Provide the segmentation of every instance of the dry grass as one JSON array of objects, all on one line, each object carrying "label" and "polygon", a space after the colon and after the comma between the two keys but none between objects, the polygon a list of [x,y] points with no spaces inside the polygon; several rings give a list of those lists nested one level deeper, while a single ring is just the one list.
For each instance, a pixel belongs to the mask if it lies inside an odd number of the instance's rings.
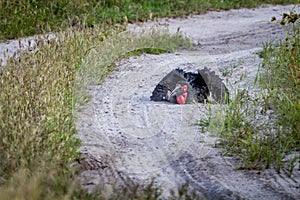
[{"label": "dry grass", "polygon": [[[0,75],[0,181],[0,199],[95,199],[99,197],[85,193],[81,190],[76,179],[76,170],[73,165],[75,160],[80,156],[78,150],[80,142],[75,136],[74,119],[73,113],[75,102],[85,96],[82,92],[87,85],[101,82],[106,75],[112,70],[113,61],[137,49],[151,48],[153,52],[156,48],[168,51],[183,45],[187,45],[187,41],[179,35],[170,36],[164,32],[155,32],[141,36],[122,34],[117,34],[124,28],[114,29],[106,27],[100,28],[95,25],[100,21],[111,24],[122,22],[127,18],[131,21],[145,20],[153,16],[165,16],[186,14],[195,11],[204,11],[198,6],[202,1],[175,1],[166,3],[153,1],[142,1],[146,4],[138,4],[139,12],[135,13],[131,7],[135,2],[129,1],[108,1],[103,10],[97,7],[98,11],[90,8],[89,1],[75,1],[70,4],[66,1],[50,1],[45,4],[41,1],[1,1],[0,6],[1,27],[0,38],[7,38],[34,34],[38,30],[60,30],[62,25],[66,25],[63,32],[57,33],[55,39],[41,38],[37,40],[38,48],[32,52],[22,51],[19,57],[11,59]],[[241,156],[247,161],[262,163],[259,158],[267,158],[267,163],[273,163],[273,158],[280,162],[281,154],[293,150],[299,150],[299,97],[292,92],[295,88],[284,87],[284,90],[268,85],[273,90],[269,92],[274,96],[266,98],[271,104],[283,117],[279,123],[290,125],[285,127],[285,131],[277,144],[288,146],[273,157],[269,156],[278,150],[278,145],[266,150],[266,156],[261,153],[260,149],[265,146],[270,147],[270,143],[265,143],[254,139],[250,132],[239,139],[234,135],[227,134],[237,139],[235,145],[243,144],[243,148],[252,154],[251,159]],[[276,64],[290,63],[280,75],[275,82],[283,76],[295,81],[298,92],[299,38],[290,37],[291,41],[297,41],[290,43],[285,50],[284,42],[276,55],[269,54],[274,50],[266,47],[266,66],[275,64],[267,61],[271,58],[284,58]],[[229,1],[225,4],[218,1],[205,1],[205,8],[226,9],[234,7],[248,6],[249,1],[243,1],[237,5],[233,1]],[[232,130],[232,120],[236,120],[237,113],[229,114],[227,131]],[[293,137],[285,137],[289,130],[293,130]],[[148,193],[158,195],[155,188]],[[266,1],[254,1],[255,5]],[[297,161],[293,160],[290,164],[291,167]],[[237,104],[242,105],[237,96]],[[74,25],[78,28],[67,28]],[[120,52],[121,46],[126,48]],[[285,105],[285,109],[281,108],[281,104]],[[291,115],[283,115],[292,111]],[[294,64],[289,59],[296,60]],[[141,196],[147,197],[147,192]],[[278,162],[279,170],[282,165]],[[128,7],[122,6],[125,2]],[[231,111],[235,109],[234,104]]]},{"label": "dry grass", "polygon": [[0,81],[0,157],[1,161],[0,170],[0,199],[54,199],[91,198],[91,196],[82,192],[76,180],[74,161],[80,157],[78,150],[80,142],[75,136],[76,132],[74,124],[74,111],[75,101],[82,98],[85,86],[100,83],[111,70],[112,63],[117,59],[136,49],[150,48],[154,50],[156,48],[171,51],[183,45],[189,45],[188,41],[179,34],[172,36],[164,31],[152,31],[139,36],[129,33],[119,33],[124,28],[116,29],[108,29],[104,31],[100,28],[93,28],[71,29],[60,33],[56,33],[53,39],[43,37],[36,39],[37,48],[33,51],[21,51],[18,57],[11,58],[3,70]]}]

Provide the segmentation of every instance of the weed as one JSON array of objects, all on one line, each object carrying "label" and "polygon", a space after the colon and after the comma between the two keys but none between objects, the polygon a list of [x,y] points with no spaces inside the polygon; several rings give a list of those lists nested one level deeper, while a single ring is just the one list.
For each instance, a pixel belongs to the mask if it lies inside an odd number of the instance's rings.
[{"label": "weed", "polygon": [[225,77],[229,76],[234,72],[234,68],[235,69],[239,66],[236,65],[232,65],[234,66],[231,66],[227,68],[222,71],[222,76]]},{"label": "weed", "polygon": [[[266,1],[200,1],[194,0],[190,1],[140,1],[126,0],[92,1],[87,0],[79,1],[29,1],[25,0],[13,1],[0,1],[0,39],[7,39],[52,31],[57,32],[63,28],[64,32],[58,33],[54,40],[38,39],[37,43],[44,43],[34,52],[21,51],[18,57],[9,59],[7,66],[1,72],[0,77],[0,161],[0,199],[99,199],[99,197],[85,192],[80,189],[73,166],[74,159],[79,157],[78,149],[79,141],[74,135],[76,131],[74,127],[74,99],[81,95],[80,89],[86,85],[73,87],[76,82],[84,79],[88,83],[101,83],[106,74],[113,70],[113,61],[135,50],[131,47],[121,52],[113,52],[113,56],[103,63],[99,58],[91,59],[92,63],[86,72],[82,70],[86,63],[88,55],[92,55],[92,51],[101,51],[102,45],[107,44],[117,44],[107,38],[111,36],[121,39],[117,34],[124,28],[122,24],[118,30],[105,26],[150,19],[161,16],[177,16],[197,12],[204,12],[209,9],[221,9],[238,8],[242,6],[255,6]],[[238,132],[230,133],[234,126],[252,123],[244,119],[238,123],[239,116],[234,112],[229,112],[226,118],[226,126],[222,127],[229,139],[232,134],[238,140],[231,140],[233,152],[238,152],[238,145],[243,144],[241,157],[250,161],[263,160],[268,167],[272,163],[276,162],[279,169],[282,165],[282,157],[291,150],[299,150],[299,136],[294,131],[297,141],[285,135],[290,130],[299,130],[299,120],[298,115],[285,116],[283,120],[291,120],[292,127],[278,123],[278,130],[284,130],[284,133],[277,133],[278,137],[274,137],[261,140],[259,136],[252,137],[251,128],[244,128],[243,134]],[[162,36],[163,47],[154,42],[153,45],[140,44],[141,52],[146,47],[155,52],[159,49],[168,51],[178,47],[184,39],[177,36],[171,37],[165,34],[157,36]],[[275,98],[284,99],[286,113],[290,110],[299,111],[300,105],[299,100],[286,93],[289,89],[285,86],[285,93],[272,93]],[[150,199],[159,197],[160,191],[150,185],[150,189],[146,189],[147,196],[141,196]],[[297,60],[296,66],[290,65],[290,73],[286,73],[294,80],[298,81]],[[289,47],[290,57],[298,59],[299,51],[299,41],[294,49]],[[95,77],[91,73],[99,62],[102,67],[99,76]],[[297,157],[289,162],[289,171],[293,170]],[[275,107],[271,98],[266,98],[270,106]],[[133,40],[125,37],[125,47]],[[186,189],[183,185],[180,193],[183,197]],[[244,104],[239,104],[238,97],[234,102],[242,108]],[[274,143],[274,147],[263,148]],[[285,1],[285,3],[294,3],[294,1]],[[278,1],[267,1],[273,3],[282,2]],[[167,42],[171,41],[168,46],[164,46]],[[247,158],[247,150],[251,156]],[[128,197],[132,197],[130,193],[126,193]],[[143,41],[135,38],[134,41]],[[272,156],[275,151],[277,156]],[[100,23],[102,28],[97,27]],[[265,54],[270,55],[266,50]],[[239,109],[243,114],[243,109]]]},{"label": "weed", "polygon": [[[267,45],[265,48],[263,59],[263,69],[265,70],[262,75],[260,81],[263,87],[267,88],[269,95],[268,106],[276,111],[279,115],[277,122],[277,136],[282,139],[280,141],[282,147],[286,148],[288,152],[300,151],[300,111],[299,107],[300,97],[300,39],[300,29],[299,22],[297,25],[297,21],[300,17],[300,15],[292,11],[288,14],[283,12],[282,18],[279,23],[286,28],[286,37],[285,41],[280,41],[278,49]],[[292,27],[289,26],[291,23]]]},{"label": "weed", "polygon": [[[74,161],[80,156],[78,150],[81,141],[75,137],[74,112],[75,100],[82,96],[81,89],[91,84],[99,84],[112,69],[111,67],[114,61],[134,50],[149,47],[153,52],[155,48],[169,51],[188,44],[187,40],[179,34],[172,36],[162,31],[149,31],[149,34],[135,35],[128,32],[120,34],[121,29],[109,29],[105,31],[97,26],[93,28],[73,28],[64,32],[56,33],[54,38],[40,37],[34,42],[39,45],[33,52],[21,51],[18,56],[9,59],[1,74],[0,85],[1,89],[0,94],[0,154],[1,162],[0,169],[1,191],[0,198],[6,199],[12,197],[19,198],[23,192],[24,196],[32,194],[32,199],[55,199],[70,198],[77,195],[81,196],[78,182],[74,181],[76,175],[74,167]],[[16,194],[12,192],[17,182],[23,183]],[[95,52],[100,54],[96,57]],[[83,198],[88,198],[88,195]]]},{"label": "weed", "polygon": [[[274,167],[277,172],[284,168],[291,175],[297,162],[299,162],[300,138],[300,112],[299,108],[300,80],[300,39],[299,34],[300,26],[295,24],[300,15],[292,12],[289,14],[284,13],[279,24],[285,26],[287,33],[285,41],[280,41],[278,47],[266,43],[261,55],[263,59],[262,65],[256,78],[264,89],[257,93],[250,95],[247,90],[238,90],[227,107],[218,112],[211,110],[210,116],[207,122],[201,124],[207,124],[211,132],[216,133],[223,139],[221,145],[224,149],[223,154],[237,156],[241,160],[240,168],[247,169],[261,169]],[[216,128],[211,129],[214,119],[224,119],[217,130]],[[285,160],[291,154],[296,154],[291,159]],[[292,24],[291,30],[286,24]],[[277,20],[272,17],[272,21]]]}]

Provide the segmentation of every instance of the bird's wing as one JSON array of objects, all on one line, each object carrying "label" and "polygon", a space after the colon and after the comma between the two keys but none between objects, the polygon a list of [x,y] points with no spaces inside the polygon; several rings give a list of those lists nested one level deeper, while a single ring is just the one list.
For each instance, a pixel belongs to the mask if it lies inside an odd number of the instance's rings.
[{"label": "bird's wing", "polygon": [[214,71],[210,71],[209,69],[205,67],[204,69],[198,70],[198,72],[202,77],[203,78],[214,101],[218,102],[219,103],[226,103],[228,98],[228,90],[222,81],[222,79],[218,76],[216,75]]},{"label": "bird's wing", "polygon": [[185,81],[185,78],[179,74],[176,70],[173,70],[165,76],[157,85],[152,93],[151,100],[156,101],[169,101],[170,96],[167,94],[175,89],[176,85],[179,81]]}]

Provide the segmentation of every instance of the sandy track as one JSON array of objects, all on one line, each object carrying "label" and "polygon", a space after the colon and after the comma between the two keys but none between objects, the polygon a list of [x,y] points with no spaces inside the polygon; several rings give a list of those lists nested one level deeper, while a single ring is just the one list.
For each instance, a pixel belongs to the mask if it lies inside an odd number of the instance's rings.
[{"label": "sandy track", "polygon": [[[118,70],[112,73],[101,86],[90,86],[90,92],[93,96],[93,100],[79,110],[77,124],[78,136],[83,142],[81,152],[86,156],[87,170],[82,173],[84,187],[92,190],[97,184],[108,189],[113,181],[127,177],[139,181],[149,181],[153,177],[157,177],[156,182],[164,187],[166,196],[171,188],[175,188],[186,181],[190,181],[190,187],[209,199],[295,199],[300,198],[300,173],[296,172],[294,177],[290,178],[285,174],[275,174],[271,169],[259,173],[255,171],[237,171],[234,158],[221,156],[218,149],[212,147],[216,139],[207,132],[201,132],[200,127],[194,124],[199,120],[206,118],[208,106],[203,104],[181,105],[174,105],[162,102],[150,102],[150,95],[157,83],[169,72],[175,68],[180,67],[188,71],[194,71],[198,68],[208,67],[220,75],[223,70],[232,66],[238,66],[227,78],[226,84],[232,93],[237,88],[256,89],[250,87],[254,80],[260,60],[257,54],[262,48],[262,42],[271,41],[284,37],[284,33],[281,27],[265,22],[273,16],[278,16],[284,11],[288,11],[293,6],[277,6],[250,10],[246,9],[221,12],[211,12],[205,15],[189,17],[185,19],[171,19],[148,23],[142,25],[148,27],[167,24],[170,32],[176,32],[178,28],[191,38],[197,47],[192,51],[180,51],[172,54],[152,55],[144,55],[123,60],[117,63]],[[137,25],[130,25],[129,29],[136,31],[141,26]],[[239,81],[243,74],[244,79]],[[212,107],[217,108],[218,104]]]}]

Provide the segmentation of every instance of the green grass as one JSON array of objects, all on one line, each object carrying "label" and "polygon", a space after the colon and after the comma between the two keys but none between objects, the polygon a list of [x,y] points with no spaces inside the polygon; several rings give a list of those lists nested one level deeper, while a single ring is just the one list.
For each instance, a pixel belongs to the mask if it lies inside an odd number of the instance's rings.
[{"label": "green grass", "polygon": [[[283,148],[282,152],[285,154],[300,151],[300,25],[295,22],[300,19],[300,14],[292,12],[284,15],[279,23],[286,28],[287,35],[285,41],[281,41],[278,47],[274,47],[268,44],[265,45],[264,51],[262,54],[264,60],[263,65],[263,73],[260,81],[263,87],[267,89],[269,97],[265,101],[266,106],[274,110],[278,113],[276,135],[278,144]],[[287,28],[287,25],[292,25],[291,29]],[[292,162],[296,161],[294,158]]]},{"label": "green grass", "polygon": [[[85,102],[84,88],[90,84],[100,83],[107,74],[114,70],[113,65],[114,61],[127,56],[144,52],[158,53],[173,50],[182,46],[189,46],[188,42],[179,34],[171,36],[162,31],[155,31],[140,36],[123,34],[118,34],[125,29],[122,25],[114,26],[116,23],[123,24],[128,22],[141,21],[162,16],[177,16],[193,13],[201,13],[211,9],[224,9],[256,6],[265,3],[284,3],[280,1],[202,1],[194,0],[178,1],[150,1],[114,0],[102,2],[84,0],[72,1],[40,1],[30,0],[8,1],[0,1],[0,39],[7,39],[26,36],[51,31],[57,33],[57,38],[39,46],[39,50],[30,53],[26,51],[21,52],[19,58],[11,58],[0,76],[0,188],[0,199],[100,199],[96,194],[88,194],[80,189],[77,178],[77,171],[73,161],[80,157],[78,150],[80,141],[74,137],[75,131],[73,110],[75,103]],[[234,103],[226,116],[225,138],[232,139],[233,133],[242,139],[239,141],[230,141],[233,147],[243,144],[242,158],[255,167],[262,163],[258,158],[266,159],[263,163],[271,164],[275,159],[280,164],[280,155],[299,148],[298,121],[299,100],[289,93],[290,89],[278,90],[270,84],[265,84],[269,91],[265,99],[269,106],[275,109],[284,100],[285,110],[281,113],[282,117],[288,111],[292,110],[294,114],[282,118],[282,122],[278,121],[278,127],[287,120],[293,124],[292,129],[286,125],[285,131],[295,130],[292,135],[298,140],[284,136],[273,142],[281,146],[275,146],[261,154],[261,148],[267,145],[269,141],[257,140],[249,122],[240,116],[238,112],[244,112],[242,108],[236,110]],[[160,194],[158,189],[150,184],[144,192],[135,193],[130,191],[117,191],[112,199],[123,197],[135,199],[157,199]],[[290,58],[299,59],[299,43],[295,43],[297,47],[295,55],[292,47],[286,49]],[[247,96],[244,91],[236,97],[235,104],[241,106],[247,103],[241,100]],[[290,65],[285,74],[290,76],[295,77],[294,65]],[[231,130],[246,123],[248,127],[244,128],[243,134]],[[187,195],[185,186],[178,191],[182,196]],[[270,54],[273,47],[266,47],[265,55]],[[276,55],[271,55],[265,58],[265,67],[269,66],[268,58]],[[238,153],[239,147],[234,151],[227,150],[228,153]],[[126,47],[124,51],[119,51],[119,46]],[[283,149],[274,156],[274,150]],[[45,39],[41,38],[38,43],[42,44]],[[280,61],[277,63],[286,63],[291,61]],[[290,4],[295,1],[284,1]],[[251,159],[247,157],[249,151]],[[293,167],[293,160],[289,166]],[[244,120],[243,124],[238,120]]]},{"label": "green grass", "polygon": [[[273,45],[266,43],[261,54],[263,61],[257,77],[261,91],[250,95],[248,90],[239,90],[233,96],[229,105],[222,109],[210,108],[210,117],[207,122],[202,123],[210,128],[210,132],[214,133],[222,138],[221,145],[224,149],[223,154],[237,157],[240,161],[238,168],[243,169],[258,169],[273,168],[278,172],[285,170],[292,176],[295,165],[300,159],[299,153],[300,149],[300,36],[300,26],[296,22],[300,15],[292,11],[290,14],[283,14],[283,18],[278,22],[278,26],[284,26],[287,34],[284,41],[280,41],[278,45]],[[215,126],[215,118],[218,122],[218,126]],[[223,125],[219,124],[221,118]]]},{"label": "green grass", "polygon": [[[78,150],[80,142],[74,135],[76,132],[74,122],[74,105],[85,96],[84,91],[85,87],[92,84],[99,84],[113,68],[110,66],[117,60],[136,50],[141,53],[145,49],[150,52],[171,51],[182,46],[189,46],[190,42],[179,33],[171,36],[165,31],[154,30],[138,35],[128,32],[119,32],[124,29],[105,29],[95,27],[91,28],[70,29],[56,34],[55,39],[37,39],[36,43],[45,43],[33,52],[22,51],[19,58],[11,58],[0,76],[0,130],[0,156],[1,160],[0,171],[0,199],[15,199],[19,198],[36,199],[61,199],[83,194],[74,178],[76,177],[76,171],[74,167],[74,161],[80,157]],[[21,184],[16,193],[14,190],[17,183]]]},{"label": "green grass", "polygon": [[212,10],[237,8],[246,7],[254,7],[263,4],[281,4],[296,3],[295,0],[262,0],[248,1],[244,0],[240,1],[232,0],[221,1],[215,0],[145,0],[141,1],[135,0],[108,0],[104,1],[84,0],[76,0],[74,1],[62,0],[42,1],[34,0],[2,0],[0,3],[0,39],[8,39],[33,35],[51,31],[60,31],[63,27],[78,26],[83,26],[92,27],[101,24],[107,24],[112,25],[118,23],[142,21],[159,17],[172,16],[180,16],[192,13],[203,13]]}]

